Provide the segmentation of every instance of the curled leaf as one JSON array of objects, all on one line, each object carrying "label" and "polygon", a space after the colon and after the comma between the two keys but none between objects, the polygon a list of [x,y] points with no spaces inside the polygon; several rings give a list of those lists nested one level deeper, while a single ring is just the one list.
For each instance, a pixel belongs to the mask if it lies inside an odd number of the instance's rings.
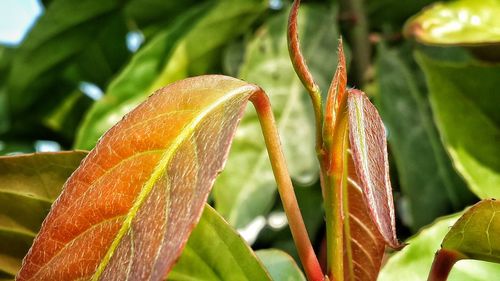
[{"label": "curled leaf", "polygon": [[54,204],[23,264],[17,280],[93,280],[102,279],[125,280],[159,280],[165,276],[179,256],[193,228],[199,220],[203,207],[216,176],[223,167],[234,132],[248,99],[259,88],[239,80],[224,76],[212,75],[183,80],[161,89],[130,113],[120,122],[107,132],[65,184],[64,191]]}]

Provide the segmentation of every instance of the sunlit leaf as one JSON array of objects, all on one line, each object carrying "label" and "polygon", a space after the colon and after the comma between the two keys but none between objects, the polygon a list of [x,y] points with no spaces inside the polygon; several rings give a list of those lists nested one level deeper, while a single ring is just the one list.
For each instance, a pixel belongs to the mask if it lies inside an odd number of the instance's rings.
[{"label": "sunlit leaf", "polygon": [[269,272],[271,276],[273,281],[306,281],[304,275],[293,259],[289,255],[282,251],[274,249],[268,249],[264,250],[260,250],[256,251],[257,256],[259,257]]},{"label": "sunlit leaf", "polygon": [[402,210],[404,223],[411,227],[415,232],[421,227],[430,223],[437,217],[453,212],[459,211],[471,203],[474,198],[462,179],[453,168],[451,161],[442,144],[434,121],[427,96],[423,74],[414,70],[416,66],[407,47],[399,50],[390,49],[382,44],[378,47],[377,72],[377,80],[379,88],[379,93],[375,101],[388,132],[388,140],[397,168],[402,196],[399,200],[404,200],[406,208]]},{"label": "sunlit leaf", "polygon": [[[167,280],[178,281],[203,280],[226,281],[237,280],[271,280],[263,266],[258,260],[252,250],[231,226],[213,209],[207,204],[199,223],[192,232],[179,260],[169,274]],[[288,265],[294,265],[298,269],[292,259],[284,267]],[[288,272],[283,271],[284,274],[292,275],[290,268]],[[275,262],[279,262],[286,263],[281,260]]]},{"label": "sunlit leaf", "polygon": [[498,14],[500,14],[500,1],[496,0],[459,0],[443,3],[436,3],[430,7],[425,9],[419,14],[410,19],[406,24],[405,31],[407,35],[415,37],[419,42],[430,44],[448,45],[461,44],[488,44],[500,42],[500,32],[498,28],[500,21]]},{"label": "sunlit leaf", "polygon": [[21,266],[21,260],[27,252],[43,220],[50,209],[51,203],[59,194],[65,181],[79,164],[86,154],[82,151],[72,151],[74,152],[40,153],[0,157],[0,278],[13,278]]},{"label": "sunlit leaf", "polygon": [[57,280],[101,278],[118,280],[127,279],[160,279],[169,271],[180,254],[193,228],[198,221],[215,177],[223,167],[235,129],[248,99],[259,88],[230,77],[212,75],[183,80],[159,90],[105,134],[66,183],[63,193],[54,204],[25,260],[18,276],[19,280]]},{"label": "sunlit leaf", "polygon": [[[280,133],[283,146],[291,174],[296,183],[308,184],[317,179],[318,167],[315,159],[313,115],[307,95],[295,73],[290,62],[286,38],[287,15],[285,11],[270,19],[258,32],[256,36],[247,46],[247,50],[239,77],[247,81],[258,84],[269,94]],[[266,213],[272,205],[276,188],[264,143],[255,111],[251,107],[246,113],[237,132],[228,161],[227,168],[216,181],[214,195],[216,208],[230,223],[239,227],[246,225],[256,216]],[[320,86],[327,87],[336,63],[336,57],[331,55],[336,46],[336,21],[333,12],[323,13],[326,8],[304,5],[299,16],[299,27],[301,31],[302,49]]]},{"label": "sunlit leaf", "polygon": [[464,178],[473,192],[481,198],[500,198],[500,156],[500,147],[497,142],[500,138],[500,111],[497,106],[500,102],[500,95],[498,95],[498,81],[500,81],[500,66],[494,65],[485,65],[473,62],[455,63],[438,61],[430,58],[419,52],[416,59],[424,71],[429,89],[431,105],[440,134],[445,146],[453,161],[455,167]]},{"label": "sunlit leaf", "polygon": [[478,203],[465,212],[463,216],[455,223],[443,240],[442,249],[454,250],[463,254],[468,258],[495,262],[500,263],[500,238],[497,233],[500,233],[500,203],[499,201],[488,199],[490,200],[484,200]]}]

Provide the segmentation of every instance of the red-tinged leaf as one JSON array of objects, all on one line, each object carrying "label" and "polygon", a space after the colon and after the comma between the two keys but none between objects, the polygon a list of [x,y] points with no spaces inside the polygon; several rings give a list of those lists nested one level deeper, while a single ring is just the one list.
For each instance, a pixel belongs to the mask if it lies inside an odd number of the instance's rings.
[{"label": "red-tinged leaf", "polygon": [[372,281],[376,280],[381,266],[385,248],[385,242],[373,221],[363,198],[363,192],[361,186],[361,182],[356,173],[352,157],[349,157],[348,167],[349,165],[348,184],[348,199],[347,203],[349,211],[345,219],[344,230],[345,228],[344,261],[345,268],[344,272],[345,280],[353,280]]},{"label": "red-tinged leaf", "polygon": [[255,86],[233,78],[213,75],[187,79],[173,84],[159,90],[106,133],[66,183],[63,192],[54,204],[23,264],[17,280],[158,280],[164,277],[179,256],[191,231],[198,221],[216,175],[223,167],[234,132],[248,99],[259,88]]},{"label": "red-tinged leaf", "polygon": [[363,190],[364,200],[369,210],[371,217],[387,244],[391,247],[397,249],[403,247],[397,240],[395,228],[395,218],[391,184],[390,183],[386,140],[384,127],[381,119],[376,109],[362,91],[350,89],[348,96],[349,125],[350,145],[352,152],[354,166],[358,176],[361,189]]},{"label": "red-tinged leaf", "polygon": [[[325,111],[325,127],[333,131],[334,122],[335,122],[337,113],[340,111],[341,104],[345,101],[347,93],[346,89],[347,85],[347,79],[346,64],[344,52],[342,39],[340,37],[338,47],[337,53],[338,59],[338,63],[336,71],[333,78],[328,92]],[[332,134],[326,133],[329,137]]]}]

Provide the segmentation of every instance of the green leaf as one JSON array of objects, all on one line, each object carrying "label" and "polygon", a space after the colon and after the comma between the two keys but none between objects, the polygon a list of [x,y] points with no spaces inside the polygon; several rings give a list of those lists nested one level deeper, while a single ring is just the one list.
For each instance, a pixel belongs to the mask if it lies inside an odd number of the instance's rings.
[{"label": "green leaf", "polygon": [[410,19],[408,21],[405,27],[405,33],[409,36],[413,36],[420,42],[427,44],[450,45],[491,44],[500,42],[500,19],[497,14],[500,14],[500,0],[460,0],[443,3],[436,3]]},{"label": "green leaf", "polygon": [[426,93],[425,83],[422,73],[411,70],[416,68],[413,61],[406,62],[403,58],[412,56],[382,45],[378,47],[377,71],[377,78],[379,89],[379,94],[376,100],[378,108],[388,130],[388,140],[393,155],[396,161],[400,184],[408,211],[405,223],[415,231],[421,227],[431,222],[437,217],[461,210],[473,200],[472,194],[452,166],[451,161],[440,140],[439,135],[434,123],[432,114]]},{"label": "green leaf", "polygon": [[500,139],[500,112],[497,107],[500,102],[500,95],[498,95],[498,81],[500,81],[500,66],[479,64],[472,61],[460,63],[441,62],[427,57],[422,53],[417,52],[416,57],[425,74],[430,93],[430,101],[440,134],[445,146],[453,161],[455,167],[464,178],[473,192],[481,198],[500,198],[500,156],[500,147],[497,143]]},{"label": "green leaf", "polygon": [[[318,171],[314,148],[313,114],[308,95],[294,72],[289,57],[286,37],[287,13],[284,11],[271,19],[256,33],[256,37],[247,46],[244,63],[241,67],[240,78],[259,85],[267,91],[271,100],[285,155],[288,161],[290,172],[295,181],[300,184],[309,184],[316,180]],[[214,190],[215,207],[234,226],[243,227],[254,218],[267,212],[272,205],[276,188],[256,113],[251,107],[245,114],[236,134],[226,169],[217,180]],[[320,86],[327,89],[331,74],[336,65],[336,57],[331,55],[336,46],[336,21],[333,10],[325,14],[325,7],[304,5],[299,16],[299,29],[301,34],[302,50],[312,68],[311,70]]]},{"label": "green leaf", "polygon": [[112,81],[103,98],[94,104],[84,120],[78,132],[75,147],[89,149],[93,147],[100,136],[127,113],[141,102],[154,90],[171,82],[190,76],[205,73],[213,68],[221,54],[221,47],[232,39],[243,33],[264,9],[263,5],[257,5],[251,1],[242,0],[230,2],[207,2],[197,6],[186,13],[169,28],[160,33],[138,52],[134,56],[132,60],[116,79]]},{"label": "green leaf", "polygon": [[[406,241],[409,245],[399,252],[392,255],[388,260],[381,272],[378,280],[383,281],[398,281],[402,280],[409,281],[426,281],[434,256],[436,252],[440,247],[441,242],[451,227],[457,220],[461,214],[456,214],[451,216],[440,219],[431,225],[423,229],[416,235]],[[447,281],[487,281],[496,280],[500,274],[500,265],[496,264],[471,260],[462,260],[455,265]]]},{"label": "green leaf", "polygon": [[[120,7],[120,1],[114,0],[95,1],[91,0],[75,1],[67,1],[62,0],[52,2],[50,6],[40,18],[28,35],[16,53],[8,81],[9,99],[12,114],[25,111],[43,97],[45,88],[60,74],[62,69],[72,63],[75,56],[87,50],[88,43],[98,37],[102,30],[106,31],[108,24],[116,21],[116,17],[121,17],[117,12]],[[112,33],[115,42],[122,42],[114,45],[116,55],[126,47],[123,39],[125,35],[125,28],[121,28],[121,32]],[[120,24],[125,25],[123,19]]]},{"label": "green leaf", "polygon": [[177,281],[207,280],[271,280],[265,268],[257,258],[252,250],[240,236],[236,231],[231,228],[217,212],[208,205],[206,205],[200,221],[193,231],[185,247],[179,260],[167,277],[168,280]]},{"label": "green leaf", "polygon": [[500,216],[497,215],[500,213],[500,202],[491,199],[487,199],[478,203],[465,212],[463,216],[457,221],[445,237],[442,244],[442,249],[454,250],[463,254],[468,258],[500,263]]},{"label": "green leaf", "polygon": [[7,277],[13,278],[20,267],[22,259],[27,252],[42,222],[49,210],[52,202],[59,194],[64,183],[86,154],[82,151],[71,151],[73,152],[41,153],[0,157],[0,278]]},{"label": "green leaf", "polygon": [[272,249],[267,249],[265,250],[259,250],[255,252],[267,269],[272,277],[272,280],[277,281],[307,281],[302,272],[293,259],[286,253],[280,250]]}]

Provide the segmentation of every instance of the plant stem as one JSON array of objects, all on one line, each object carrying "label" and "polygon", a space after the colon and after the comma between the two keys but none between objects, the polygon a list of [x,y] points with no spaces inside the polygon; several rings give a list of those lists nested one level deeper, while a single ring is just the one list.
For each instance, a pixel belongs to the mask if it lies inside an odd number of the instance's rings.
[{"label": "plant stem", "polygon": [[288,47],[291,60],[296,73],[308,92],[312,103],[315,117],[316,137],[316,150],[318,157],[322,157],[323,151],[322,129],[323,125],[323,114],[321,92],[319,87],[313,78],[308,68],[304,58],[300,50],[300,45],[299,41],[297,17],[298,17],[298,11],[300,4],[300,0],[294,0],[290,13],[288,24],[287,33]]},{"label": "plant stem", "polygon": [[[343,196],[347,187],[347,176],[348,172],[347,159],[347,151],[349,142],[348,129],[347,114],[340,113],[335,121],[333,133],[335,140],[331,145],[329,153],[322,165],[322,169],[326,171],[325,176],[325,211],[327,230],[327,274],[330,279],[340,281],[344,280],[344,213],[344,203]],[[346,105],[346,100],[343,100],[340,105],[340,109],[344,109]]]},{"label": "plant stem", "polygon": [[284,155],[282,149],[277,129],[268,96],[261,90],[252,95],[251,100],[254,105],[258,115],[274,175],[277,183],[278,189],[289,224],[293,238],[297,248],[299,256],[309,281],[317,281],[324,280],[324,276],[315,253],[312,246],[298,205]]},{"label": "plant stem", "polygon": [[428,281],[446,281],[451,270],[453,266],[458,260],[466,258],[463,254],[452,250],[440,249],[436,254],[432,266],[431,270],[428,277]]},{"label": "plant stem", "polygon": [[350,72],[352,74],[350,81],[358,87],[361,88],[365,84],[367,77],[366,73],[370,65],[371,51],[371,47],[369,37],[369,33],[368,22],[364,11],[363,0],[341,0],[340,3],[341,17],[344,18],[347,26],[345,34],[351,46],[353,55],[352,56],[352,71]]}]

